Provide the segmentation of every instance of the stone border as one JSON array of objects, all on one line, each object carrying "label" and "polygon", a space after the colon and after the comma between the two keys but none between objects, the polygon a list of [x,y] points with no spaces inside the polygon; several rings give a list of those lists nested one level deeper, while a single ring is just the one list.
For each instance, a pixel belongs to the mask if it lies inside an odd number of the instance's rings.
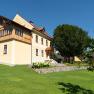
[{"label": "stone border", "polygon": [[33,70],[37,72],[38,73],[43,74],[55,72],[70,71],[79,70],[83,70],[87,69],[88,66],[80,66],[82,67],[76,66],[64,66],[60,67],[56,67],[46,68],[35,69]]}]

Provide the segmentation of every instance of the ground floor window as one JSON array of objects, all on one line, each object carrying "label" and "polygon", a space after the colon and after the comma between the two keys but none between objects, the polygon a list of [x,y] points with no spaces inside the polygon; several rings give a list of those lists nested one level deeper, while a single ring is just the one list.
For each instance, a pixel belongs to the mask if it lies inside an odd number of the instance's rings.
[{"label": "ground floor window", "polygon": [[4,54],[7,54],[7,45],[4,45]]},{"label": "ground floor window", "polygon": [[38,56],[38,49],[36,49],[36,56]]},{"label": "ground floor window", "polygon": [[42,49],[41,52],[42,58],[44,55],[44,51]]}]

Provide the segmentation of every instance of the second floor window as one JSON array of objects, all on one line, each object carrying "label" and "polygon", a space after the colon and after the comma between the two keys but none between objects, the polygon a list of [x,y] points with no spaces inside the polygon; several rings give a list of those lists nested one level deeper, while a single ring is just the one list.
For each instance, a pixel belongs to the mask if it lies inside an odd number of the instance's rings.
[{"label": "second floor window", "polygon": [[20,29],[16,29],[15,34],[22,37],[23,35],[23,31]]},{"label": "second floor window", "polygon": [[43,38],[41,38],[41,43],[43,46]]},{"label": "second floor window", "polygon": [[0,37],[6,36],[7,35],[11,35],[12,33],[13,32],[7,29],[0,31]]},{"label": "second floor window", "polygon": [[36,56],[38,56],[38,49],[36,49]]},{"label": "second floor window", "polygon": [[36,43],[38,43],[38,35],[36,35]]},{"label": "second floor window", "polygon": [[48,40],[46,40],[46,46],[48,46]]},{"label": "second floor window", "polygon": [[9,35],[13,34],[12,33],[12,31],[6,29],[6,30],[3,31],[4,36]]},{"label": "second floor window", "polygon": [[38,43],[38,35],[36,35],[36,43]]}]

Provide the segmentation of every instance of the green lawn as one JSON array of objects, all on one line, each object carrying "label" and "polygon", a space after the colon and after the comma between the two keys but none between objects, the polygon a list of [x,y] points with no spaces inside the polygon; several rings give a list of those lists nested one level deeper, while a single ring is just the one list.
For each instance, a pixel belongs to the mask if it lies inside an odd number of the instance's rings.
[{"label": "green lawn", "polygon": [[78,71],[62,72],[56,73],[42,74],[38,74],[31,69],[26,66],[19,66],[11,67],[3,65],[0,65],[0,94],[94,94],[93,92],[94,90],[94,72],[82,71]]}]

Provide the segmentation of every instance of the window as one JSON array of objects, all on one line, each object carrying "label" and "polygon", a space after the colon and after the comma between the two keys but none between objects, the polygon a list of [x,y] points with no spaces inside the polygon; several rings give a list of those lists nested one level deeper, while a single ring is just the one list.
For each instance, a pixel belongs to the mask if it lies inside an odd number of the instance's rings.
[{"label": "window", "polygon": [[4,30],[0,31],[0,37],[1,37],[12,34],[12,31],[10,31],[6,29],[7,30]]},{"label": "window", "polygon": [[12,34],[13,26],[10,26],[8,27],[6,33],[7,31],[7,35],[11,35]]},{"label": "window", "polygon": [[38,36],[36,34],[36,43],[38,43]]},{"label": "window", "polygon": [[2,37],[2,31],[0,31],[0,37]]},{"label": "window", "polygon": [[43,38],[41,38],[41,43],[43,46]]},{"label": "window", "polygon": [[42,49],[41,52],[42,58],[44,55],[44,51]]},{"label": "window", "polygon": [[8,35],[11,35],[12,33],[12,31],[7,31]]},{"label": "window", "polygon": [[7,29],[3,31],[4,36],[11,34],[9,30]]},{"label": "window", "polygon": [[36,56],[38,56],[38,49],[36,49]]},{"label": "window", "polygon": [[4,30],[0,31],[0,37],[3,37],[4,35]]},{"label": "window", "polygon": [[48,40],[46,40],[46,46],[48,46]]},{"label": "window", "polygon": [[7,36],[7,35],[11,35],[12,34],[12,30],[13,30],[12,26],[8,27],[7,28],[0,31],[0,37]]},{"label": "window", "polygon": [[15,34],[22,37],[23,35],[23,31],[20,29],[16,29]]},{"label": "window", "polygon": [[7,54],[7,45],[4,45],[4,54]]}]

